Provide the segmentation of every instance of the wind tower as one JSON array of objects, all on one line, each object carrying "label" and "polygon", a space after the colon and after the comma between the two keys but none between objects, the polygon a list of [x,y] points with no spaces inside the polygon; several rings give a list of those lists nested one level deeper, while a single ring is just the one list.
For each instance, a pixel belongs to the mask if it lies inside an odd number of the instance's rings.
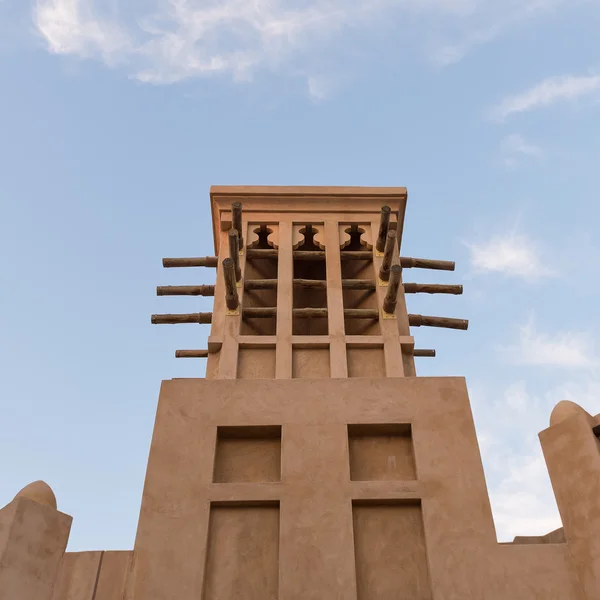
[{"label": "wind tower", "polygon": [[[415,349],[410,327],[425,326],[468,329],[466,320],[408,314],[404,294],[424,293],[462,294],[462,286],[406,283],[402,271],[414,268],[454,270],[454,262],[400,257],[407,193],[405,188],[279,187],[212,187],[211,201],[216,257],[163,259],[164,267],[216,267],[216,285],[160,286],[158,295],[215,295],[213,313],[153,315],[153,324],[211,323],[206,350],[177,350],[178,357],[207,357],[206,380],[179,379],[163,382],[149,464],[136,547],[141,578],[139,598],[225,599],[392,598],[402,588],[409,598],[431,598],[421,499],[429,483],[451,476],[458,466],[447,454],[456,435],[438,422],[440,408],[463,389],[453,381],[415,380],[414,356],[435,356],[435,351]],[[430,511],[430,520],[456,522],[451,508],[444,507],[445,518]],[[460,447],[477,444],[474,436]],[[430,450],[434,437],[440,452]],[[449,493],[438,493],[440,503]]]}]

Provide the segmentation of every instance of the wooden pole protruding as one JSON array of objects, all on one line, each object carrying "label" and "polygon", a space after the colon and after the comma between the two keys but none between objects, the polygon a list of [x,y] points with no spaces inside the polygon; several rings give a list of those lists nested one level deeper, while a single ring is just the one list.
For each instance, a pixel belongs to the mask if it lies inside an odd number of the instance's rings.
[{"label": "wooden pole protruding", "polygon": [[414,349],[413,352],[413,356],[416,357],[426,357],[435,358],[436,356],[436,351],[433,349]]},{"label": "wooden pole protruding", "polygon": [[237,310],[239,306],[239,298],[236,283],[234,261],[230,258],[225,258],[222,263],[225,283],[225,299],[228,310],[233,311]]},{"label": "wooden pole protruding", "polygon": [[391,208],[387,205],[382,207],[381,212],[380,223],[377,241],[376,244],[376,250],[381,253],[384,252],[385,247],[388,233],[391,213]]},{"label": "wooden pole protruding", "polygon": [[392,266],[389,272],[389,283],[385,298],[384,297],[383,308],[384,312],[388,314],[394,314],[396,309],[398,292],[401,284],[402,267],[397,264]]},{"label": "wooden pole protruding", "polygon": [[400,263],[403,268],[418,268],[434,270],[455,271],[455,262],[428,259],[405,257],[400,257]]},{"label": "wooden pole protruding", "polygon": [[215,290],[215,285],[199,285],[197,286],[157,286],[157,296],[214,296]]},{"label": "wooden pole protruding", "polygon": [[151,320],[152,324],[184,324],[188,323],[209,324],[212,322],[212,313],[207,313],[176,314],[158,314],[152,315]]},{"label": "wooden pole protruding", "polygon": [[404,292],[412,294],[417,293],[440,294],[446,294],[461,295],[463,292],[463,286],[461,285],[426,284],[414,283],[403,283]]},{"label": "wooden pole protruding", "polygon": [[239,257],[240,250],[238,230],[234,229],[230,229],[228,234],[229,244],[229,249],[230,257],[234,264],[234,269],[236,281],[237,282],[241,281],[242,275]]},{"label": "wooden pole protruding", "polygon": [[390,270],[392,263],[395,249],[396,233],[394,230],[389,230],[387,236],[384,252],[383,260],[379,272],[379,278],[383,281],[389,281],[390,275]]},{"label": "wooden pole protruding", "polygon": [[451,318],[419,315],[415,314],[409,314],[409,325],[416,327],[424,326],[433,327],[466,330],[468,329],[468,320],[457,319]]},{"label": "wooden pole protruding", "polygon": [[176,350],[175,355],[176,358],[208,358],[209,354],[209,350]]},{"label": "wooden pole protruding", "polygon": [[243,248],[242,220],[242,203],[238,202],[234,202],[231,206],[232,210],[232,229],[236,230],[238,234],[239,243],[239,247]]},{"label": "wooden pole protruding", "polygon": [[163,267],[168,268],[191,267],[208,267],[215,268],[218,264],[218,258],[214,256],[209,256],[207,257],[179,258],[163,258]]}]

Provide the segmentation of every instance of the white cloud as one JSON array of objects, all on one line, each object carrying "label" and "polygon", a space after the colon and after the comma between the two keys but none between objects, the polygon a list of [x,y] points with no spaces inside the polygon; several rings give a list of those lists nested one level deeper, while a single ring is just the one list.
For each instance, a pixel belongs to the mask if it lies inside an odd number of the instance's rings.
[{"label": "white cloud", "polygon": [[465,243],[471,252],[471,264],[475,271],[502,273],[509,276],[520,277],[532,279],[554,275],[553,271],[546,266],[541,258],[536,244],[526,236],[511,232],[504,235],[497,235],[482,243]]},{"label": "white cloud", "polygon": [[98,17],[93,11],[89,4],[80,0],[38,0],[33,9],[33,18],[40,34],[46,39],[49,52],[59,54],[74,54],[84,57],[88,57],[100,54],[106,62],[111,63],[114,57],[119,53],[127,52],[129,44],[127,37],[116,23]]},{"label": "white cloud", "polygon": [[514,169],[522,163],[524,159],[539,158],[542,154],[542,149],[538,146],[528,141],[522,136],[518,134],[512,134],[503,139],[502,146],[503,162],[504,166],[510,169]]},{"label": "white cloud", "polygon": [[537,434],[549,426],[549,420],[552,409],[561,399],[572,399],[593,415],[600,410],[600,380],[593,378],[543,389],[543,383],[537,377],[534,382],[540,393],[532,393],[530,384],[524,381],[517,381],[507,386],[496,397],[494,392],[489,393],[495,386],[480,383],[471,385],[472,404],[495,524],[499,541],[511,541],[515,536],[544,535],[562,526],[547,469]]},{"label": "white cloud", "polygon": [[491,116],[501,120],[515,113],[520,113],[551,105],[561,101],[571,101],[590,94],[600,92],[600,75],[579,76],[569,75],[549,78],[543,81],[522,93],[506,98],[491,110]]},{"label": "white cloud", "polygon": [[[542,9],[564,4],[565,0],[525,0],[507,0],[501,4],[493,0],[304,0],[174,0],[135,0],[36,0],[33,12],[33,21],[40,35],[45,39],[50,52],[89,58],[99,58],[111,66],[118,62],[125,64],[133,78],[157,84],[171,83],[203,75],[226,73],[237,80],[250,78],[260,68],[275,70],[294,65],[294,70],[305,77],[311,76],[327,56],[330,42],[346,33],[356,39],[352,26],[359,25],[363,32],[369,24],[377,24],[384,28],[395,21],[406,22],[408,16],[423,28],[421,32],[434,31],[441,14],[445,29],[433,35],[444,38],[447,31],[464,30],[463,41],[454,47],[446,46],[441,52],[445,64],[459,60],[471,47],[492,40],[502,28],[525,15],[536,14]],[[120,16],[120,6],[131,15],[129,28]],[[314,98],[323,93],[309,82],[309,90]],[[412,35],[413,26],[399,32],[407,38]],[[419,45],[426,36],[420,34],[414,38]]]},{"label": "white cloud", "polygon": [[473,10],[470,18],[465,24],[467,29],[458,42],[437,46],[431,54],[431,58],[436,65],[443,67],[459,62],[475,48],[491,42],[509,28],[528,21],[534,18],[550,14],[558,9],[569,5],[568,0],[505,0],[501,2],[495,2],[491,0],[483,0],[477,3],[477,10]]},{"label": "white cloud", "polygon": [[516,345],[501,348],[512,362],[523,365],[540,366],[573,369],[588,369],[600,365],[599,361],[595,354],[595,346],[593,337],[587,332],[580,332],[566,331],[549,334],[536,332],[533,317],[528,323],[519,328],[519,337]]}]

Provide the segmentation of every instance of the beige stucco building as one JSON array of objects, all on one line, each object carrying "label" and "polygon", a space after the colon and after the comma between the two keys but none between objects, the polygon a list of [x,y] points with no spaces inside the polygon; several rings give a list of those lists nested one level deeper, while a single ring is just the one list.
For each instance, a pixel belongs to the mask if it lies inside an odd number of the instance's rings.
[{"label": "beige stucco building", "polygon": [[599,420],[571,402],[558,403],[540,439],[564,527],[547,535],[501,544],[497,541],[465,380],[460,377],[417,377],[413,357],[432,354],[415,348],[410,327],[430,325],[466,329],[466,321],[407,314],[405,293],[460,293],[460,287],[409,284],[410,267],[452,269],[449,263],[399,257],[407,195],[405,188],[311,188],[217,187],[210,191],[216,258],[165,260],[165,266],[216,266],[215,286],[159,287],[160,295],[214,295],[213,314],[154,315],[154,323],[211,323],[207,351],[180,351],[180,355],[207,356],[206,379],[174,379],[162,382],[134,549],[127,551],[65,553],[72,518],[58,511],[52,490],[41,481],[26,487],[0,513],[0,600],[600,600],[600,465]]}]

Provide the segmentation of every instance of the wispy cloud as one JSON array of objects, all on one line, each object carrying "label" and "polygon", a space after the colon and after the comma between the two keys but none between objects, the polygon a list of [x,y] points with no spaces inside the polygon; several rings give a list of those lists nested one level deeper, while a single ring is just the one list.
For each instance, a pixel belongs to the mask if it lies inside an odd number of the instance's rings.
[{"label": "wispy cloud", "polygon": [[104,19],[94,12],[90,4],[81,0],[38,0],[33,9],[33,16],[34,22],[40,34],[45,38],[50,52],[57,54],[72,54],[87,58],[99,55],[108,63],[112,64],[119,54],[127,53],[130,49],[128,37],[119,25],[109,19]]},{"label": "wispy cloud", "polygon": [[526,324],[519,328],[517,344],[500,348],[511,362],[522,365],[541,366],[570,369],[590,369],[598,366],[600,362],[595,352],[595,341],[589,332],[562,331],[551,334],[536,331],[533,316]]},{"label": "wispy cloud", "polygon": [[475,271],[501,273],[508,276],[536,279],[554,275],[553,271],[547,267],[540,255],[540,251],[535,243],[526,236],[515,232],[510,232],[503,235],[496,235],[481,243],[471,243],[465,242],[471,253],[470,259],[471,265]]},{"label": "wispy cloud", "polygon": [[497,385],[473,384],[471,393],[473,408],[497,534],[500,541],[511,541],[517,535],[543,535],[561,526],[561,522],[547,469],[537,434],[549,426],[549,417],[554,406],[562,399],[570,399],[580,404],[593,415],[600,410],[600,380],[592,378],[575,384],[567,383],[547,388],[536,376],[535,383],[517,380],[496,393]]},{"label": "wispy cloud", "polygon": [[[249,80],[258,69],[278,70],[291,65],[308,80],[318,72],[330,44],[344,35],[354,35],[353,26],[371,24],[385,26],[396,18],[405,22],[408,16],[422,28],[423,35],[416,36],[420,45],[425,37],[445,38],[449,31],[462,30],[461,39],[453,45],[441,44],[439,65],[456,62],[473,47],[491,40],[504,28],[514,22],[557,6],[567,5],[566,0],[507,0],[501,4],[493,0],[310,0],[300,3],[294,0],[141,0],[127,2],[118,0],[35,0],[33,15],[34,25],[52,53],[100,59],[111,66],[117,63],[124,64],[133,78],[150,83],[165,84],[205,75],[226,73],[238,80]],[[132,15],[128,26],[119,16],[120,5]],[[313,82],[308,88],[313,98],[323,95]],[[437,31],[440,14],[444,19],[444,30]],[[407,28],[404,36],[410,37],[412,28]]]},{"label": "wispy cloud", "polygon": [[477,10],[472,11],[470,18],[464,23],[468,28],[458,41],[436,47],[431,54],[431,58],[437,66],[445,67],[460,61],[475,48],[493,41],[509,28],[539,16],[546,15],[567,4],[566,0],[520,0],[516,2],[509,0],[502,2],[483,1],[477,3]]},{"label": "wispy cloud", "polygon": [[490,114],[495,119],[502,120],[513,114],[520,113],[548,106],[563,101],[572,101],[587,95],[600,92],[600,75],[591,74],[586,76],[577,76],[573,75],[553,77],[546,79],[524,92],[506,98],[493,108]]},{"label": "wispy cloud", "polygon": [[539,158],[542,154],[542,150],[539,146],[528,141],[519,134],[511,134],[504,139],[502,143],[503,162],[504,166],[510,169],[514,169],[522,163],[524,158]]}]

